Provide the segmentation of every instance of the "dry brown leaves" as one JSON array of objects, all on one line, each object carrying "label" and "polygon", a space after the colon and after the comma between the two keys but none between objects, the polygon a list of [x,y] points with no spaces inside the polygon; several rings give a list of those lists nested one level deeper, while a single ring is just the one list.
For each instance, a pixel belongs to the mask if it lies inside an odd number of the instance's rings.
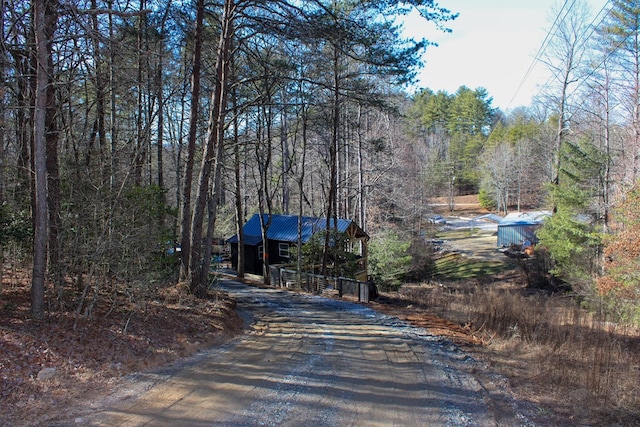
[{"label": "dry brown leaves", "polygon": [[180,296],[175,287],[158,292],[155,298],[143,304],[132,305],[124,300],[117,302],[115,311],[108,306],[97,308],[93,319],[77,318],[74,312],[49,312],[45,320],[37,321],[29,316],[30,301],[29,282],[24,276],[19,281],[14,274],[10,280],[6,277],[0,298],[0,425],[30,425],[64,410],[80,398],[109,392],[125,374],[155,367],[192,354],[238,332],[243,324],[234,312],[235,303],[223,294],[217,294],[206,300],[200,300],[187,296]]},{"label": "dry brown leaves", "polygon": [[396,317],[411,324],[428,330],[430,334],[438,336],[445,337],[456,344],[464,346],[468,346],[483,345],[482,341],[474,332],[471,328],[450,321],[429,313],[427,309],[419,306],[419,305],[399,297],[394,297],[387,293],[371,303],[371,308],[383,313]]}]

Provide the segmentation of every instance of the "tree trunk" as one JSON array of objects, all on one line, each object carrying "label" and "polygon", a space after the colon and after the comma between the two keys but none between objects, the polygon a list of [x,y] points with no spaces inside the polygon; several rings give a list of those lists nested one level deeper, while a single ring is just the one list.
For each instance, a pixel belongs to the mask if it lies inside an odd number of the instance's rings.
[{"label": "tree trunk", "polygon": [[[226,107],[228,75],[231,40],[233,35],[233,11],[234,5],[232,0],[225,0],[222,20],[222,24],[216,63],[216,80],[214,90],[212,94],[207,137],[198,186],[196,202],[191,227],[191,245],[189,253],[189,267],[188,282],[191,292],[198,296],[205,296],[207,291],[206,284],[202,282],[202,263],[204,253],[202,240],[204,215],[209,194],[210,176],[215,166],[214,178],[217,182],[222,165],[224,122]],[[214,203],[219,203],[216,199]]]},{"label": "tree trunk", "polygon": [[52,41],[56,27],[58,13],[56,1],[47,1],[45,13],[46,22],[44,27],[46,42],[46,67],[48,79],[46,90],[45,131],[48,215],[48,247],[49,273],[52,278],[56,292],[58,302],[62,307],[63,274],[60,261],[61,247],[61,240],[59,234],[61,227],[60,207],[61,203],[60,178],[59,170],[58,151],[59,130],[57,124],[57,117],[58,109],[56,103],[56,90],[51,77],[53,73]]},{"label": "tree trunk", "polygon": [[[164,161],[163,157],[164,147],[164,93],[163,89],[164,47],[166,31],[166,23],[170,9],[171,1],[169,1],[166,6],[165,12],[163,16],[161,25],[157,51],[158,58],[156,76],[155,78],[157,105],[158,110],[157,117],[157,184],[160,190],[163,206],[166,202],[166,195],[164,191],[164,169],[163,165]],[[165,225],[165,217],[163,214],[158,225],[163,229]]]},{"label": "tree trunk", "polygon": [[[47,89],[46,126],[46,157],[48,185],[49,234],[48,250],[49,254],[49,272],[56,290],[56,296],[61,310],[63,303],[63,274],[60,258],[62,251],[62,242],[60,237],[61,225],[61,216],[60,209],[61,203],[60,176],[59,172],[58,149],[59,133],[57,122],[56,90],[53,84],[48,84]],[[58,11],[47,10],[47,21],[54,21],[53,25],[48,24],[46,29],[53,30]],[[49,46],[48,64],[47,69],[54,70]],[[46,31],[49,41],[53,35],[53,32]]]},{"label": "tree trunk", "polygon": [[[340,122],[339,118],[340,110],[340,86],[339,63],[339,54],[337,48],[334,47],[333,69],[334,77],[332,119],[332,134],[329,148],[330,162],[330,183],[327,206],[326,229],[322,268],[323,274],[327,275],[330,245],[330,237],[331,217],[337,218],[336,204],[337,194],[337,156]],[[337,228],[337,220],[334,224]]]},{"label": "tree trunk", "polygon": [[46,152],[47,142],[46,138],[48,87],[50,80],[51,71],[48,67],[51,54],[51,46],[46,34],[53,34],[52,27],[55,23],[55,17],[47,19],[47,13],[55,9],[49,0],[34,0],[34,19],[37,67],[36,72],[36,84],[34,114],[34,170],[35,174],[34,219],[34,254],[31,293],[31,313],[34,318],[40,319],[45,316],[44,296],[45,287],[46,254],[47,232],[47,175]]},{"label": "tree trunk", "polygon": [[[93,50],[93,56],[95,63],[95,82],[96,130],[98,141],[99,156],[102,175],[106,181],[108,175],[108,169],[105,165],[106,133],[105,126],[106,82],[103,58],[100,46],[98,33],[100,34],[99,22],[97,14],[92,14],[91,18],[94,34],[92,38]],[[96,0],[91,0],[91,8],[94,10],[98,9]],[[90,166],[89,158],[91,150],[87,150],[87,166]]]},{"label": "tree trunk", "polygon": [[[611,136],[611,89],[610,74],[608,66],[605,59],[604,68],[604,76],[605,82],[600,92],[603,98],[604,115],[603,120],[604,133],[603,138],[605,161],[603,174],[602,207],[602,234],[607,236],[610,232],[610,199],[611,185],[612,163]],[[606,257],[602,246],[600,246],[598,259],[599,263],[598,274],[603,277],[606,273]]]},{"label": "tree trunk", "polygon": [[[136,52],[137,50],[137,104],[136,133],[137,133],[133,158],[133,178],[136,186],[141,186],[143,181],[143,172],[147,154],[147,148],[146,127],[143,90],[145,86],[143,73],[145,60],[144,48],[143,44],[145,36],[143,34],[146,30],[146,17],[141,14],[138,18]],[[141,12],[145,7],[146,0],[140,0],[139,8]]]},{"label": "tree trunk", "polygon": [[240,176],[240,163],[239,148],[236,144],[235,148],[234,159],[234,174],[236,189],[236,198],[235,202],[236,214],[236,235],[238,236],[237,267],[237,276],[242,279],[245,275],[244,239],[243,228],[244,222],[243,209],[242,190]]},{"label": "tree trunk", "polygon": [[298,212],[299,220],[298,218],[297,253],[297,280],[299,285],[301,285],[303,276],[302,272],[303,260],[302,248],[303,244],[302,239],[302,224],[304,191],[304,183],[306,163],[307,147],[307,134],[308,118],[305,107],[303,105],[302,120],[302,149],[301,164],[299,168],[300,173],[298,177],[298,188],[299,192],[298,205]]},{"label": "tree trunk", "polygon": [[[6,116],[5,97],[5,84],[0,85],[0,206],[3,206],[5,202],[5,184],[6,180],[5,173],[5,155],[4,151],[5,135],[5,120]],[[5,58],[7,53],[5,50],[5,45],[3,42],[0,46],[0,81],[6,81],[5,70]],[[2,294],[3,288],[4,254],[4,249],[2,240],[0,238],[0,295]],[[3,1],[0,5],[0,16],[5,17],[5,4]],[[4,17],[0,20],[0,32],[4,37],[5,32],[4,28]]]},{"label": "tree trunk", "polygon": [[196,25],[194,39],[194,48],[191,81],[191,94],[190,119],[187,147],[187,157],[185,168],[184,183],[182,201],[181,238],[181,268],[180,277],[185,279],[189,271],[189,259],[191,252],[191,235],[190,237],[192,216],[191,207],[191,197],[193,178],[193,171],[197,133],[198,117],[199,113],[200,79],[203,23],[204,17],[204,0],[198,0],[196,15]]},{"label": "tree trunk", "polygon": [[162,53],[160,53],[157,75],[157,95],[158,105],[157,128],[157,184],[160,189],[164,189],[163,160],[163,148],[164,142],[163,138],[164,124],[164,103],[162,85]]},{"label": "tree trunk", "polygon": [[357,163],[358,171],[358,214],[357,216],[360,227],[366,231],[366,205],[365,182],[364,159],[364,139],[362,125],[362,116],[361,112],[362,108],[359,104],[358,109],[358,119],[357,117],[358,129],[357,133],[358,151]]},{"label": "tree trunk", "polygon": [[[357,207],[358,209],[358,217],[359,225],[366,233],[367,229],[367,217],[366,213],[367,207],[367,194],[366,179],[364,165],[364,139],[363,134],[364,132],[361,128],[361,108],[359,105],[358,112],[358,157],[357,161],[358,173],[358,187],[359,203]],[[364,260],[364,269],[368,272],[368,260],[367,245],[361,241],[360,246],[361,254]]]},{"label": "tree trunk", "polygon": [[[272,118],[270,113],[261,113],[266,117],[265,122],[267,130],[263,132],[261,122],[256,131],[255,154],[260,180],[258,190],[258,205],[260,217],[262,244],[263,249],[262,260],[263,284],[270,284],[269,273],[269,255],[268,232],[271,223],[272,203],[269,184],[271,176],[270,177],[272,154],[272,143],[270,127]],[[260,108],[265,109],[269,108],[270,102],[268,101]],[[267,213],[267,222],[263,221]]]},{"label": "tree trunk", "polygon": [[287,114],[286,107],[284,107],[281,114],[281,127],[280,131],[282,156],[282,175],[283,179],[282,186],[282,213],[289,216],[290,191],[288,177],[290,166],[287,120]]},{"label": "tree trunk", "polygon": [[[632,120],[633,132],[632,174],[632,184],[636,182],[640,175],[640,50],[640,31],[638,31],[637,22],[636,20],[636,26],[632,36],[634,49],[632,50],[633,62],[633,78],[632,76],[633,92],[632,96],[633,104],[633,116]],[[637,20],[638,15],[634,16]],[[635,10],[637,11],[637,5]]]},{"label": "tree trunk", "polygon": [[[116,88],[115,77],[115,58],[116,54],[113,42],[115,39],[114,31],[113,14],[109,13],[108,18],[110,46],[109,63],[109,77],[110,97],[110,131],[111,135],[110,158],[110,174],[109,187],[111,195],[115,194],[117,184],[116,181],[116,172],[118,165],[116,156],[118,135],[117,122],[116,95],[115,86]],[[108,1],[109,10],[112,10],[112,1]],[[113,210],[113,201],[111,207]]]},{"label": "tree trunk", "polygon": [[215,159],[214,162],[214,168],[213,189],[208,201],[208,214],[207,237],[205,243],[201,272],[201,280],[200,278],[201,287],[205,286],[203,297],[208,289],[208,274],[210,269],[213,238],[215,234],[215,228],[217,216],[217,207],[225,202],[222,202],[223,196],[222,171],[224,167],[224,132],[225,128],[224,123],[224,113],[223,111],[218,123],[218,133]]},{"label": "tree trunk", "polygon": [[270,271],[269,264],[270,266],[269,251],[268,230],[272,220],[271,213],[267,214],[269,219],[265,223],[263,220],[265,216],[261,215],[261,233],[263,248],[263,259],[262,257],[263,265],[262,264],[263,271],[263,282],[266,286],[270,284]]},{"label": "tree trunk", "polygon": [[237,246],[238,248],[237,255],[237,276],[244,279],[245,273],[244,242],[243,227],[244,223],[243,206],[243,193],[244,189],[241,180],[241,170],[239,132],[239,122],[238,124],[239,110],[237,104],[237,97],[234,86],[232,97],[233,111],[233,133],[234,161],[235,204],[236,216],[236,234],[238,238]]},{"label": "tree trunk", "polygon": [[163,81],[164,50],[165,24],[170,4],[167,4],[160,31],[160,37],[158,43],[158,58],[155,83],[156,87],[156,97],[158,106],[157,125],[157,184],[160,189],[164,188],[163,160],[164,142],[164,104]]}]

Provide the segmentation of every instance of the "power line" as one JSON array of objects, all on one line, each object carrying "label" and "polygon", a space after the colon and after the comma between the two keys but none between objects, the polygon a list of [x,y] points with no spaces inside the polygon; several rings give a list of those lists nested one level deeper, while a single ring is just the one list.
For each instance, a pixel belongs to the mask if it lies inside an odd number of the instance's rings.
[{"label": "power line", "polygon": [[[563,4],[546,34],[540,46],[519,85],[509,103],[507,108],[512,104],[515,98],[525,82],[535,67],[537,63],[545,49],[554,31],[556,26],[558,25],[564,10],[567,6],[570,0],[565,0]],[[573,6],[577,0],[573,0],[570,7],[567,10],[567,14]],[[566,12],[564,16],[566,17]]]},{"label": "power line", "polygon": [[[579,39],[588,40],[596,30],[604,21],[612,9],[610,9],[600,18],[599,18],[603,13],[611,1],[612,0],[607,0],[600,10],[594,17],[589,25],[585,29]],[[587,76],[580,78],[578,83],[570,95],[572,95],[586,79],[594,74],[609,58],[619,46],[619,45],[608,54],[598,66],[594,68]],[[541,89],[543,91],[551,85],[551,81],[558,78],[556,72],[552,70],[552,74],[542,86]],[[598,26],[594,23],[599,19]],[[587,31],[590,34],[587,36]]]},{"label": "power line", "polygon": [[580,78],[580,80],[576,86],[566,98],[570,98],[579,89],[581,84],[582,84],[595,74],[617,51],[622,45],[626,43],[633,34],[634,33],[630,33],[618,43],[611,49],[607,53],[597,66],[593,67],[587,74]]},{"label": "power line", "polygon": [[[554,20],[530,65],[509,103],[509,107],[537,64],[541,60],[542,56],[555,32],[574,6],[577,0],[573,0],[567,8],[569,0],[565,0]],[[577,40],[588,40],[596,29],[595,22],[599,20],[601,24],[608,14],[609,11],[601,17],[609,4],[612,0],[607,0],[594,17],[589,25],[585,27],[583,33],[579,36]],[[553,71],[552,74],[546,82],[542,86],[542,90],[550,85],[552,80],[558,76]]]}]

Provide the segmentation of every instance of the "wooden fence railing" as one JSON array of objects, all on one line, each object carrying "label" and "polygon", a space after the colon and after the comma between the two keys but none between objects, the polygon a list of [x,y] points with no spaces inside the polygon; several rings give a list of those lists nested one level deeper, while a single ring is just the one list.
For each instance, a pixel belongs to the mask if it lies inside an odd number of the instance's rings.
[{"label": "wooden fence railing", "polygon": [[358,301],[368,303],[373,296],[370,291],[371,289],[369,283],[343,277],[336,277],[307,273],[302,273],[298,280],[298,272],[276,265],[269,266],[270,272],[270,282],[271,286],[276,287],[298,289],[311,293],[320,294],[332,290],[341,297],[343,295],[352,295],[358,297]]}]

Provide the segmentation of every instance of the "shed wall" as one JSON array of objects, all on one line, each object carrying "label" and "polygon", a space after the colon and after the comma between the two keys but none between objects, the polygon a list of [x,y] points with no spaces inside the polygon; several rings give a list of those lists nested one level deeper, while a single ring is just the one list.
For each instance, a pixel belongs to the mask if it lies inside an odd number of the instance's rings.
[{"label": "shed wall", "polygon": [[527,240],[533,244],[538,244],[538,239],[535,233],[538,228],[540,228],[541,224],[510,224],[502,225],[498,224],[497,247],[508,247],[512,245],[521,245]]}]

